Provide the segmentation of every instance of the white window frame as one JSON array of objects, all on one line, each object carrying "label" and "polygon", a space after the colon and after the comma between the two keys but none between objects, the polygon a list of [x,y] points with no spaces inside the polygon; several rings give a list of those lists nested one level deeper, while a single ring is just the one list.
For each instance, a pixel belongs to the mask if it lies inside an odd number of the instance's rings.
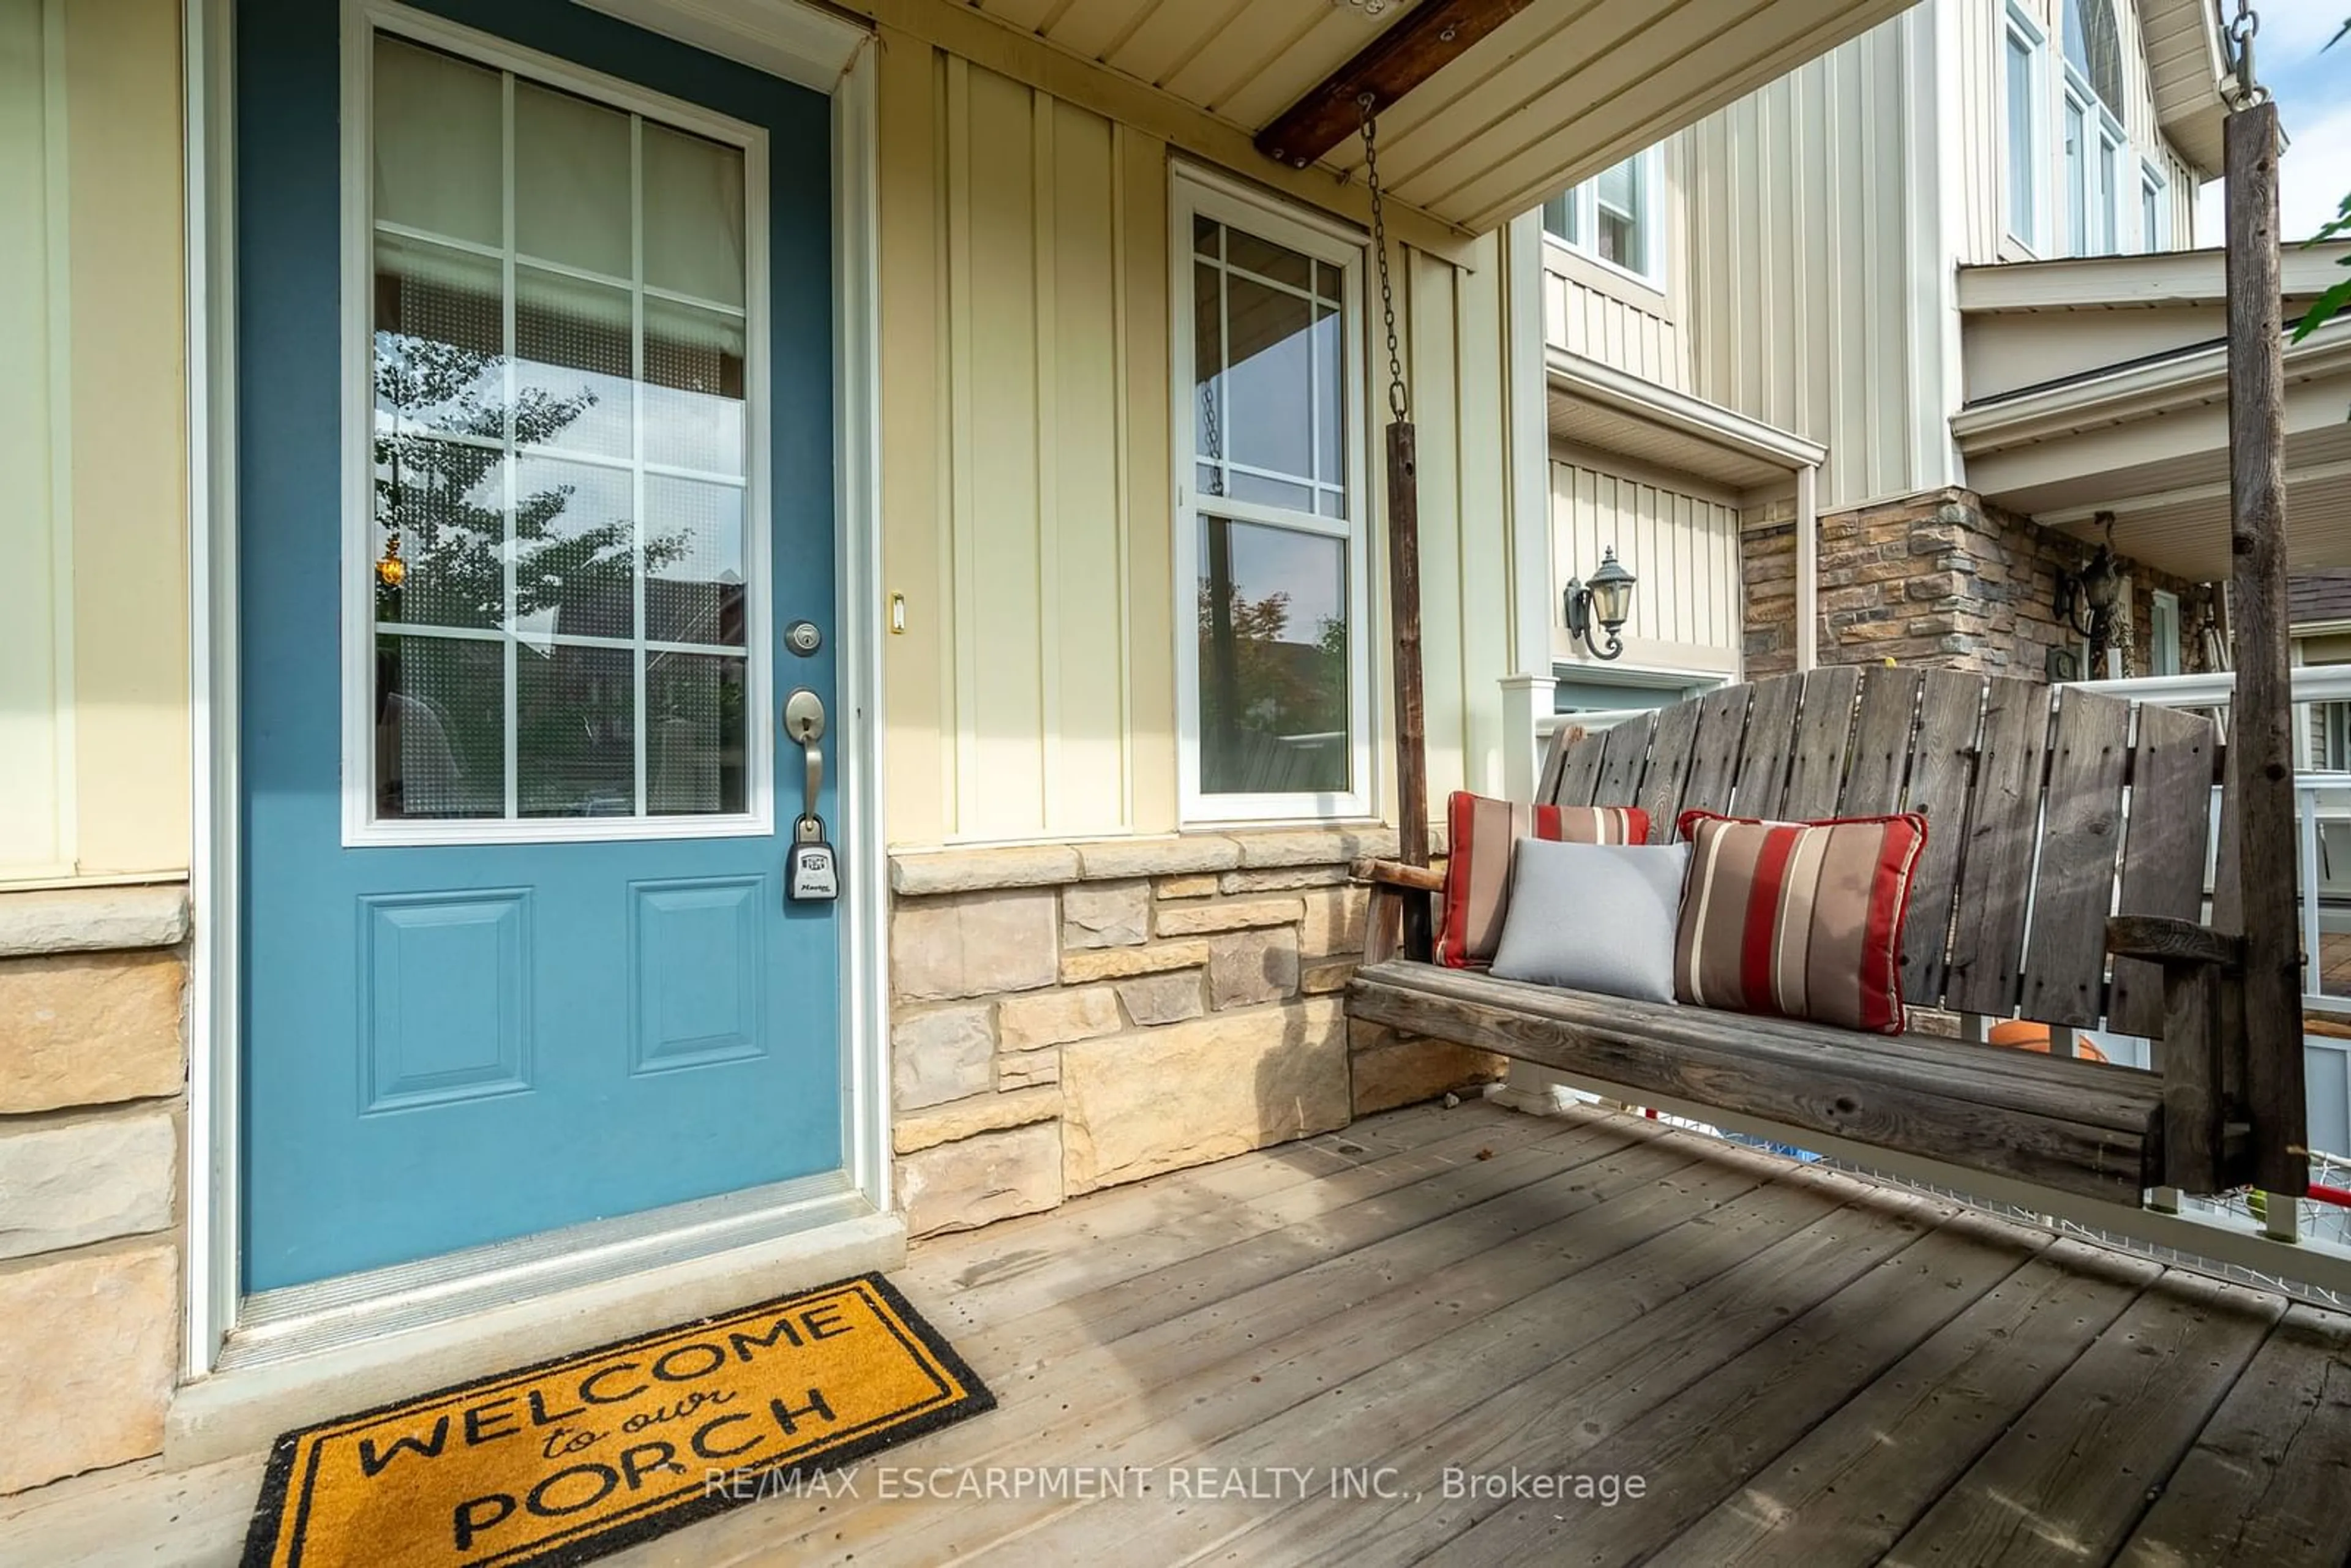
[{"label": "white window frame", "polygon": [[1573,187],[1553,201],[1563,201],[1576,235],[1571,238],[1542,224],[1547,242],[1584,261],[1659,293],[1665,292],[1666,255],[1668,242],[1665,230],[1668,203],[1664,199],[1663,147],[1654,146],[1625,161],[1638,163],[1645,208],[1638,218],[1642,254],[1640,267],[1631,267],[1604,256],[1597,246],[1599,211],[1596,177]]},{"label": "white window frame", "polygon": [[2169,244],[2169,183],[2164,173],[2153,162],[2142,160],[2140,167],[2140,246],[2142,253],[2151,254],[2166,250]]},{"label": "white window frame", "polygon": [[[2002,37],[2002,88],[2001,147],[2006,155],[2001,162],[2002,228],[2008,238],[2032,256],[2041,255],[2049,228],[2050,194],[2047,177],[2050,141],[2047,124],[2047,34],[2031,16],[2012,4],[2007,7]],[[2028,60],[2027,102],[2021,106],[2022,124],[2030,142],[2020,161],[2011,143],[2020,120],[2020,106],[2007,100],[2007,54],[2021,46]],[[2015,205],[2012,183],[2018,163],[2033,172],[2032,187],[2027,193],[2031,234],[2018,234],[2014,227]]]},{"label": "white window frame", "polygon": [[[341,140],[341,443],[342,842],[345,847],[510,844],[770,836],[775,831],[768,394],[768,147],[764,130],[395,4],[360,4],[347,9],[343,39]],[[375,814],[375,622],[371,564],[376,556],[373,481],[373,309],[372,42],[377,34],[394,36],[743,150],[746,183],[745,535],[746,810],[688,816],[381,819]],[[517,704],[516,639],[491,628],[477,636],[505,643],[508,712]],[[564,637],[564,644],[635,647],[636,640]],[[512,298],[514,257],[510,245],[497,253],[507,273],[506,293]],[[640,674],[634,709],[641,737],[644,723],[644,684]],[[511,179],[505,181],[508,236],[513,235]],[[643,292],[642,277],[613,281]]]},{"label": "white window frame", "polygon": [[[1376,805],[1372,648],[1378,636],[1371,622],[1370,494],[1367,483],[1364,272],[1368,240],[1360,231],[1266,198],[1180,162],[1170,170],[1171,434],[1174,483],[1179,820],[1183,825],[1370,820]],[[1344,518],[1334,518],[1228,497],[1214,497],[1213,515],[1333,538],[1346,546],[1351,788],[1343,791],[1235,794],[1205,792],[1200,787],[1198,587],[1201,537],[1195,418],[1194,216],[1207,217],[1332,266],[1342,273]]]},{"label": "white window frame", "polygon": [[[2185,665],[2180,601],[2177,593],[2163,590],[2151,590],[2149,606],[2149,643],[2147,674],[2158,676],[2180,674]],[[2158,667],[2167,662],[2170,669]]]},{"label": "white window frame", "polygon": [[[2067,254],[2079,257],[2113,254],[2120,251],[2120,187],[2131,144],[2119,123],[2083,73],[2069,59],[2063,62],[2062,108],[2079,111],[2084,128],[2084,146],[2079,150],[2082,198],[2078,210],[2073,203],[2074,175],[2072,151],[2061,148]],[[2102,171],[2107,175],[2103,193],[2098,179]],[[2065,121],[2061,110],[2061,134]]]}]

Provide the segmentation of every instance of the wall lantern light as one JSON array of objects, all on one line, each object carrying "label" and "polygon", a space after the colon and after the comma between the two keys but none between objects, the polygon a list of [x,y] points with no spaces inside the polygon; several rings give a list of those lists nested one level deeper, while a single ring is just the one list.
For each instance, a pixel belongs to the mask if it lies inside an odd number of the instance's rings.
[{"label": "wall lantern light", "polygon": [[2111,512],[2100,512],[2095,517],[2104,527],[2106,537],[2079,572],[2057,571],[2053,608],[2060,622],[2089,643],[2093,668],[2112,637],[2114,614],[2122,592],[2124,578],[2111,545],[2115,517]]},{"label": "wall lantern light", "polygon": [[[1614,660],[1624,652],[1619,632],[1628,619],[1636,577],[1619,563],[1613,546],[1604,549],[1603,561],[1587,585],[1582,579],[1571,580],[1564,591],[1564,610],[1567,627],[1572,636],[1580,637],[1595,659]],[[1595,621],[1608,638],[1604,650],[1594,640],[1593,629]]]}]

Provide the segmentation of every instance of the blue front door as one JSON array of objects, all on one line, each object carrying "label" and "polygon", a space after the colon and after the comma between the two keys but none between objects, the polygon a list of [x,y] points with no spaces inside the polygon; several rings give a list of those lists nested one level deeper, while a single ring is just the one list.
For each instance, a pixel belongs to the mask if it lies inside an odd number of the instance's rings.
[{"label": "blue front door", "polygon": [[[840,1169],[844,1147],[837,904],[787,901],[785,857],[801,806],[802,755],[776,716],[796,687],[833,708],[834,526],[830,104],[823,97],[559,0],[441,0],[422,9],[241,0],[236,27],[244,1285],[264,1291]],[[783,630],[803,621],[822,638],[812,654]]]}]

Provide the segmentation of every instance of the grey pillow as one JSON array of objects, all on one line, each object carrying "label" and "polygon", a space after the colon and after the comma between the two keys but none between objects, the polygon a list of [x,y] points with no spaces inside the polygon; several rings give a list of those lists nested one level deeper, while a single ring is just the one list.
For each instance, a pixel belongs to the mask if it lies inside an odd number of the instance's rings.
[{"label": "grey pillow", "polygon": [[1675,998],[1674,967],[1678,905],[1689,854],[1688,845],[1636,846],[1572,843],[1524,838],[1516,842],[1510,905],[1490,971],[1497,977],[1594,993],[1671,1003]]}]

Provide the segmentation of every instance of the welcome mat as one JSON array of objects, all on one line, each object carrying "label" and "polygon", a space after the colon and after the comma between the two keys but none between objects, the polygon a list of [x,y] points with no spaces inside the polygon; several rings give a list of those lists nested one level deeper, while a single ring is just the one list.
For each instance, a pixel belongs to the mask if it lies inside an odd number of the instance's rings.
[{"label": "welcome mat", "polygon": [[785,1479],[838,1466],[995,1406],[992,1396],[952,1349],[881,1276],[870,1274],[287,1433],[274,1447],[243,1558],[246,1568],[425,1568],[578,1563],[780,1490]]}]

